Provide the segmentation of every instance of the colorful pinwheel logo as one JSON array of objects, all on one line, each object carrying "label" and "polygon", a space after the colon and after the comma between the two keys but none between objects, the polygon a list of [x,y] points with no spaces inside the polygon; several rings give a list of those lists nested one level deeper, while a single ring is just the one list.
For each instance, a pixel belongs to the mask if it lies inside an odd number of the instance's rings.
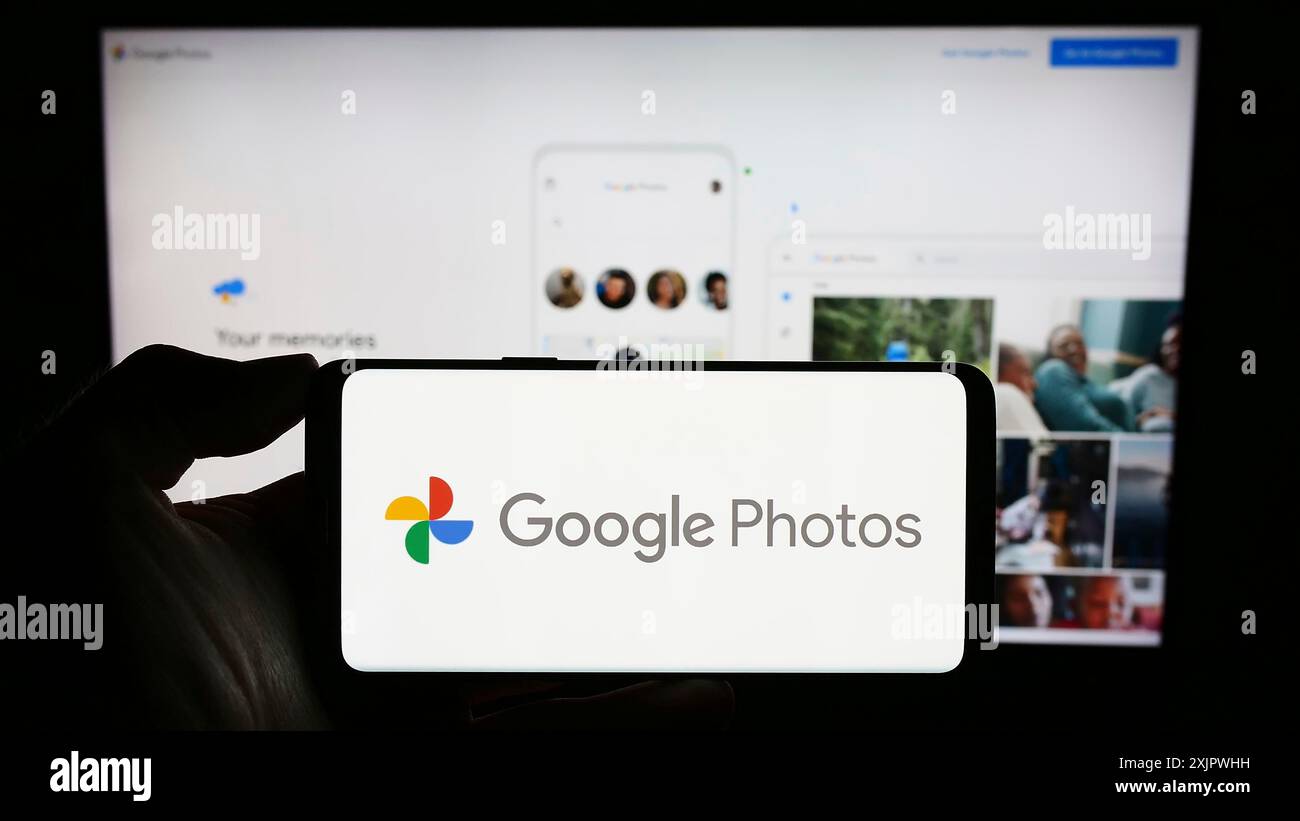
[{"label": "colorful pinwheel logo", "polygon": [[429,559],[430,534],[440,543],[451,545],[462,543],[471,533],[473,528],[473,520],[446,520],[442,518],[450,511],[453,501],[453,494],[450,486],[442,478],[430,476],[429,480],[428,505],[417,498],[410,496],[399,497],[390,503],[385,514],[385,519],[415,522],[407,531],[405,539],[406,551],[411,558],[422,564],[427,564]]}]

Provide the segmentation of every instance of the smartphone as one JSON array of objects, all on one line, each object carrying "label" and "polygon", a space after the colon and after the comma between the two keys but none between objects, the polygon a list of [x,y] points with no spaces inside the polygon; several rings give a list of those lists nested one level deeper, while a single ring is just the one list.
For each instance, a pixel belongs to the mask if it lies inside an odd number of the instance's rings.
[{"label": "smartphone", "polygon": [[643,358],[665,358],[661,354],[686,348],[707,359],[725,358],[733,347],[732,296],[734,280],[735,165],[729,152],[721,146],[658,146],[558,145],[541,148],[533,164],[533,289],[535,349],[538,353],[566,358],[603,358],[626,349]]},{"label": "smartphone", "polygon": [[352,670],[369,672],[616,673],[940,673],[956,668],[977,636],[966,625],[967,604],[991,601],[994,429],[991,383],[974,366],[933,363],[712,363],[660,370],[629,363],[520,359],[495,361],[361,361],[326,364],[317,375],[308,415],[308,472],[323,540],[336,573],[339,656]]}]

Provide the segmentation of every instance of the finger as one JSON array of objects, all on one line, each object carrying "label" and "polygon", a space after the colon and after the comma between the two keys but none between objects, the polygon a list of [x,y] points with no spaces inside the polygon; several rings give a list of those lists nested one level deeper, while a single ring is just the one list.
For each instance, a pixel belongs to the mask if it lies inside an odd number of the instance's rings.
[{"label": "finger", "polygon": [[207,356],[175,347],[156,345],[139,350],[109,372],[59,424],[80,433],[90,432],[100,443],[109,445],[116,460],[142,478],[154,490],[171,488],[196,458],[239,455],[263,448],[303,419],[309,381],[316,368],[315,358],[307,354],[273,357],[243,362]]},{"label": "finger", "polygon": [[476,730],[570,730],[577,731],[610,730],[720,730],[726,727],[734,711],[734,694],[727,681],[696,679],[670,682],[650,681],[591,697],[551,699],[513,708],[476,719],[471,724]]},{"label": "finger", "polygon": [[289,530],[300,533],[307,514],[307,487],[305,473],[301,471],[290,475],[245,495],[251,501],[253,508],[253,515],[260,525],[277,533]]},{"label": "finger", "polygon": [[233,545],[253,546],[266,559],[275,563],[289,581],[291,592],[303,604],[313,603],[318,596],[314,588],[323,581],[323,566],[314,540],[304,532],[303,522],[308,521],[305,474],[299,471],[250,493],[217,497],[200,502],[176,504],[173,508],[181,518],[205,527]]},{"label": "finger", "polygon": [[[277,548],[283,545],[278,537],[287,533],[300,534],[307,514],[305,473],[297,472],[249,493],[227,495],[194,502],[183,502],[174,506],[176,513],[186,519],[214,527],[218,523],[235,528],[237,533],[245,536],[257,531],[276,543]],[[290,558],[301,557],[296,550]]]}]

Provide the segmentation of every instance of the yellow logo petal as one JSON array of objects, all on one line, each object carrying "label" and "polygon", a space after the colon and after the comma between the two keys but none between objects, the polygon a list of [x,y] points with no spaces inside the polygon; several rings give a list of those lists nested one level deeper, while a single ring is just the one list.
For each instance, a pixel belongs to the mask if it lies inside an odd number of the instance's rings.
[{"label": "yellow logo petal", "polygon": [[396,499],[390,503],[385,514],[385,520],[403,520],[407,521],[428,520],[429,514],[425,504],[417,498],[409,496],[404,496]]}]

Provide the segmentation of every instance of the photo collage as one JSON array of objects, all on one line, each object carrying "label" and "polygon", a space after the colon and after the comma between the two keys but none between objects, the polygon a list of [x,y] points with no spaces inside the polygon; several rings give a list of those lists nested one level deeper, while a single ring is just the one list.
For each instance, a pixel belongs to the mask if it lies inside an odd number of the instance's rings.
[{"label": "photo collage", "polygon": [[998,311],[999,300],[991,298],[857,297],[826,296],[813,299],[813,359],[927,361],[949,358],[979,366],[994,384],[997,421],[996,594],[1004,642],[1157,646],[1161,636],[1178,372],[1180,367],[1181,303],[1171,299],[1042,299],[1041,311]]}]

